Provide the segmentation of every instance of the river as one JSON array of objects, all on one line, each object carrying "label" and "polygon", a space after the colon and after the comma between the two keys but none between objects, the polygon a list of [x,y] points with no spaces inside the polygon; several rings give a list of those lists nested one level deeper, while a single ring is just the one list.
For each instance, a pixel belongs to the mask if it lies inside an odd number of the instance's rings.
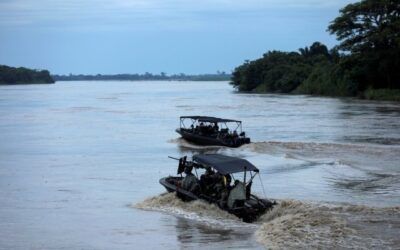
[{"label": "river", "polygon": [[[220,249],[225,247],[253,249],[274,248],[369,248],[394,249],[400,247],[398,236],[400,223],[400,103],[377,102],[344,98],[311,97],[299,95],[237,94],[227,82],[175,82],[76,81],[44,85],[0,86],[0,249],[161,249],[194,248]],[[184,203],[164,191],[158,180],[176,171],[176,162],[167,158],[168,154],[174,156],[192,155],[199,152],[214,152],[247,158],[260,169],[264,191],[258,179],[254,182],[253,191],[277,200],[280,205],[253,224],[246,224],[208,204],[200,202]],[[175,131],[181,115],[206,115],[243,120],[243,128],[253,142],[237,149],[194,146],[182,140]]]}]

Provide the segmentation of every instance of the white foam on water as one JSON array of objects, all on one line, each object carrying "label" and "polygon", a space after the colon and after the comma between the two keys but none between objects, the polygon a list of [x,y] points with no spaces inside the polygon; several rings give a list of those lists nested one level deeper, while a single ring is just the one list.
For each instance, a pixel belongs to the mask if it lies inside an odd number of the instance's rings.
[{"label": "white foam on water", "polygon": [[297,249],[314,248],[367,249],[371,248],[388,249],[394,249],[399,246],[398,233],[400,226],[400,207],[379,208],[355,205],[332,203],[303,202],[294,200],[280,200],[272,210],[262,216],[253,224],[243,223],[236,217],[220,209],[216,206],[202,201],[184,202],[177,198],[174,193],[168,193],[149,198],[132,206],[141,209],[165,212],[210,225],[215,225],[230,228],[253,228],[257,242],[269,249]]},{"label": "white foam on water", "polygon": [[176,139],[171,139],[167,140],[168,143],[172,143],[177,144],[181,147],[191,149],[201,149],[205,150],[210,149],[219,149],[223,147],[224,146],[213,146],[199,145],[191,143],[182,138],[174,138]]},{"label": "white foam on water", "polygon": [[280,249],[284,248],[295,249],[316,248],[349,249],[368,249],[372,248],[387,249],[394,249],[398,247],[398,230],[400,226],[400,207],[380,208],[376,208],[364,206],[340,204],[330,204],[303,202],[292,200],[282,200],[273,210],[261,217],[258,221],[261,225],[256,232],[256,239],[265,246],[272,249]]},{"label": "white foam on water", "polygon": [[147,210],[158,211],[176,215],[186,218],[202,222],[209,224],[222,226],[225,227],[251,226],[252,225],[243,223],[240,219],[233,215],[223,210],[219,209],[216,205],[208,203],[204,201],[200,200],[189,202],[184,202],[176,197],[175,193],[165,193],[160,195],[148,198],[141,202],[131,205],[136,208]]},{"label": "white foam on water", "polygon": [[[271,249],[306,249],[310,248],[351,249],[399,249],[400,241],[398,234],[400,230],[400,200],[396,201],[398,197],[400,175],[398,171],[398,162],[400,162],[400,147],[371,145],[327,143],[279,142],[269,141],[248,144],[238,148],[232,148],[219,147],[218,152],[224,154],[246,158],[252,162],[267,174],[279,176],[284,173],[283,177],[303,174],[307,174],[308,180],[319,187],[329,187],[326,192],[335,192],[349,198],[345,199],[334,197],[340,201],[349,202],[353,204],[343,203],[314,202],[284,199],[278,201],[278,205],[269,212],[260,217],[258,221],[252,224],[256,240],[265,247]],[[154,197],[134,206],[139,208],[166,212],[209,224],[228,225],[238,228],[248,226],[238,219],[217,207],[204,202],[198,201],[187,203],[181,201],[172,194],[168,194],[158,197]],[[316,171],[315,180],[308,175]],[[188,143],[181,139],[178,139],[179,144]],[[301,196],[295,199],[314,199]],[[377,207],[358,205],[354,204],[369,204]],[[360,195],[373,198],[365,200]]]},{"label": "white foam on water", "polygon": [[359,168],[363,170],[384,172],[389,174],[398,173],[398,163],[400,160],[400,146],[381,146],[375,145],[353,144],[325,143],[303,142],[290,142],[266,141],[264,142],[257,142],[245,145],[241,149],[252,152],[272,155],[283,154],[289,158],[308,161],[315,161],[319,163],[334,164],[339,163],[345,165],[351,166],[354,168]]}]

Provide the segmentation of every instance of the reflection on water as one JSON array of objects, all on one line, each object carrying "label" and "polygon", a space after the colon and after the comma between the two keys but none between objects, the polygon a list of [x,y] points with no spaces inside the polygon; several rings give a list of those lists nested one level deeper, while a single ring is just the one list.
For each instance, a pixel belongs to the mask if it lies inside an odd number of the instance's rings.
[{"label": "reflection on water", "polygon": [[[131,249],[137,246],[172,249],[179,247],[223,248],[227,245],[243,248],[260,248],[254,240],[255,228],[243,229],[244,225],[226,226],[205,222],[204,215],[194,212],[189,217],[174,215],[174,211],[153,213],[125,206],[165,192],[157,180],[176,172],[176,162],[166,156],[192,155],[198,153],[222,153],[246,158],[259,167],[267,196],[280,199],[312,200],[318,202],[344,202],[369,206],[398,206],[400,202],[400,104],[396,103],[288,95],[237,94],[227,83],[213,82],[58,82],[54,85],[0,86],[0,237],[0,248],[11,249],[44,248]],[[209,115],[243,120],[243,128],[254,142],[237,149],[218,147],[198,147],[179,139],[175,130],[179,125],[180,115]],[[262,188],[258,181],[253,183],[253,190],[262,195]],[[296,221],[286,221],[278,225],[294,225]]]},{"label": "reflection on water", "polygon": [[342,99],[342,106],[339,107],[341,112],[340,111],[337,118],[345,120],[350,125],[348,129],[351,132],[342,135],[342,141],[346,142],[361,143],[370,143],[388,145],[400,145],[399,130],[400,132],[400,124],[397,120],[400,115],[400,108],[398,104],[386,102],[356,101],[349,99]]}]

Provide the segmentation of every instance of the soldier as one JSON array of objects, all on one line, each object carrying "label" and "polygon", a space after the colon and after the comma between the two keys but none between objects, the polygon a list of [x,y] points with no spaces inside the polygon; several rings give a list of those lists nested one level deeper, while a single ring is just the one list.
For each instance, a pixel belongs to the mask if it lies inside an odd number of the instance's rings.
[{"label": "soldier", "polygon": [[190,165],[188,166],[186,166],[184,172],[186,175],[182,181],[182,188],[190,192],[194,193],[198,193],[199,189],[199,183],[197,178],[193,175],[192,171],[193,167]]},{"label": "soldier", "polygon": [[212,187],[214,183],[213,178],[213,177],[215,173],[211,168],[212,167],[207,166],[206,168],[206,172],[200,177],[200,182],[202,190],[205,193],[203,194],[209,195],[212,190]]}]

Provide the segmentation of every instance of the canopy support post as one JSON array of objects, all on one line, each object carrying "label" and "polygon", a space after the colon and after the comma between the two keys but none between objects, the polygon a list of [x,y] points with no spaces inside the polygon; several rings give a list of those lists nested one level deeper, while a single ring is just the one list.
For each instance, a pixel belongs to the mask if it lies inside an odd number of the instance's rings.
[{"label": "canopy support post", "polygon": [[245,170],[244,173],[244,185],[246,182],[246,178],[247,168],[245,165],[244,170]]},{"label": "canopy support post", "polygon": [[265,198],[266,196],[266,195],[263,183],[261,178],[261,174],[258,175],[259,177],[262,188],[264,196]]}]

